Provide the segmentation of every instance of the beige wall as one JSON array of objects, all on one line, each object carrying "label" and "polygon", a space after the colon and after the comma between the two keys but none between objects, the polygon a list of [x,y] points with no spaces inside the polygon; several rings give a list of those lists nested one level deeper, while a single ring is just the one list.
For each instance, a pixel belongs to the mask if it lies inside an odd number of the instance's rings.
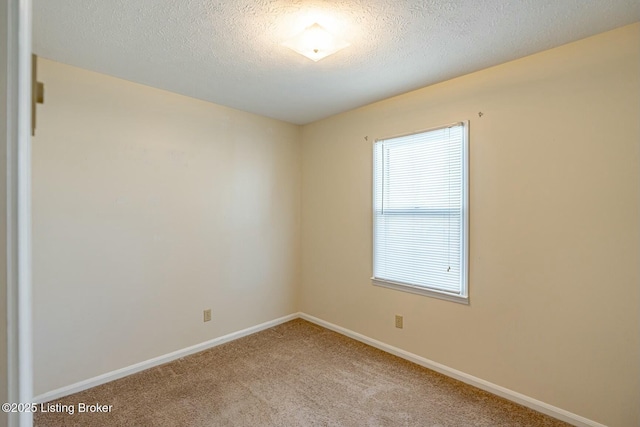
[{"label": "beige wall", "polygon": [[[41,59],[39,78],[46,86],[46,104],[39,109],[37,136],[33,140],[33,225],[35,380],[36,395],[296,312],[295,289],[299,282],[300,206],[300,127]],[[202,310],[211,307],[214,321],[203,324]]]},{"label": "beige wall", "polygon": [[[364,107],[301,128],[42,59],[38,75],[46,85],[46,104],[39,109],[38,134],[33,143],[33,219],[35,394],[39,394],[269,320],[299,310],[612,427],[639,425],[640,331],[639,255],[640,25],[631,26]],[[471,123],[470,306],[371,286],[371,141],[377,138],[466,119]],[[404,315],[404,330],[394,329],[393,314]],[[202,323],[202,309],[213,308],[213,322]]]},{"label": "beige wall", "polygon": [[[301,292],[301,311],[612,427],[639,425],[640,377],[639,256],[640,24],[636,24],[329,118],[303,127],[303,284]],[[371,286],[371,161],[373,139],[470,119],[470,306]],[[404,330],[394,329],[394,314],[404,315]]]}]

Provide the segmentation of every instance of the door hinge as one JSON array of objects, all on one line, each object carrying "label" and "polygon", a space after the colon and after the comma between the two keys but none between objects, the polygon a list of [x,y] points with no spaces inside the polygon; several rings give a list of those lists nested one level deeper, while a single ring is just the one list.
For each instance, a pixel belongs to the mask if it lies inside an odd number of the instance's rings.
[{"label": "door hinge", "polygon": [[32,130],[32,136],[36,135],[35,134],[36,122],[36,106],[38,103],[43,104],[44,102],[44,84],[37,81],[37,56],[34,54],[32,54],[32,106],[31,110],[32,116],[31,124]]}]

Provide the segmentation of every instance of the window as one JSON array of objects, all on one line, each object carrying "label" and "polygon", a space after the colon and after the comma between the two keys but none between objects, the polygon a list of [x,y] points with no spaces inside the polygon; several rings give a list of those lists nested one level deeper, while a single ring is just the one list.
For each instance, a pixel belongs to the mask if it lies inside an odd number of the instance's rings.
[{"label": "window", "polygon": [[468,222],[468,123],[456,123],[427,131],[375,141],[374,150],[374,269],[372,281],[377,285],[468,304],[467,280]]}]

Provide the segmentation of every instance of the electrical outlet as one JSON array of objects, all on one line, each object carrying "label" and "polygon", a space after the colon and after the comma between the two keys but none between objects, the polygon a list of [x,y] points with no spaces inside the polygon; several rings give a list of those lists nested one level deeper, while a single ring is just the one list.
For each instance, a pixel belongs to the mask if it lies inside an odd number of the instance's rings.
[{"label": "electrical outlet", "polygon": [[395,315],[395,327],[398,328],[402,329],[403,327],[403,316],[399,315]]},{"label": "electrical outlet", "polygon": [[211,321],[211,309],[207,309],[203,311],[203,322],[207,322]]}]

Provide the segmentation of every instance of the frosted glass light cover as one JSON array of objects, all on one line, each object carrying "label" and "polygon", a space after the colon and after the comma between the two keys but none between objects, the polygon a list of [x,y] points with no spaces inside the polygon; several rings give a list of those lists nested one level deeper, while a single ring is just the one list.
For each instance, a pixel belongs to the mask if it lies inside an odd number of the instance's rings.
[{"label": "frosted glass light cover", "polygon": [[348,46],[348,43],[339,39],[327,31],[319,24],[315,23],[307,28],[295,37],[282,43],[283,46],[287,47],[304,56],[316,62]]}]

